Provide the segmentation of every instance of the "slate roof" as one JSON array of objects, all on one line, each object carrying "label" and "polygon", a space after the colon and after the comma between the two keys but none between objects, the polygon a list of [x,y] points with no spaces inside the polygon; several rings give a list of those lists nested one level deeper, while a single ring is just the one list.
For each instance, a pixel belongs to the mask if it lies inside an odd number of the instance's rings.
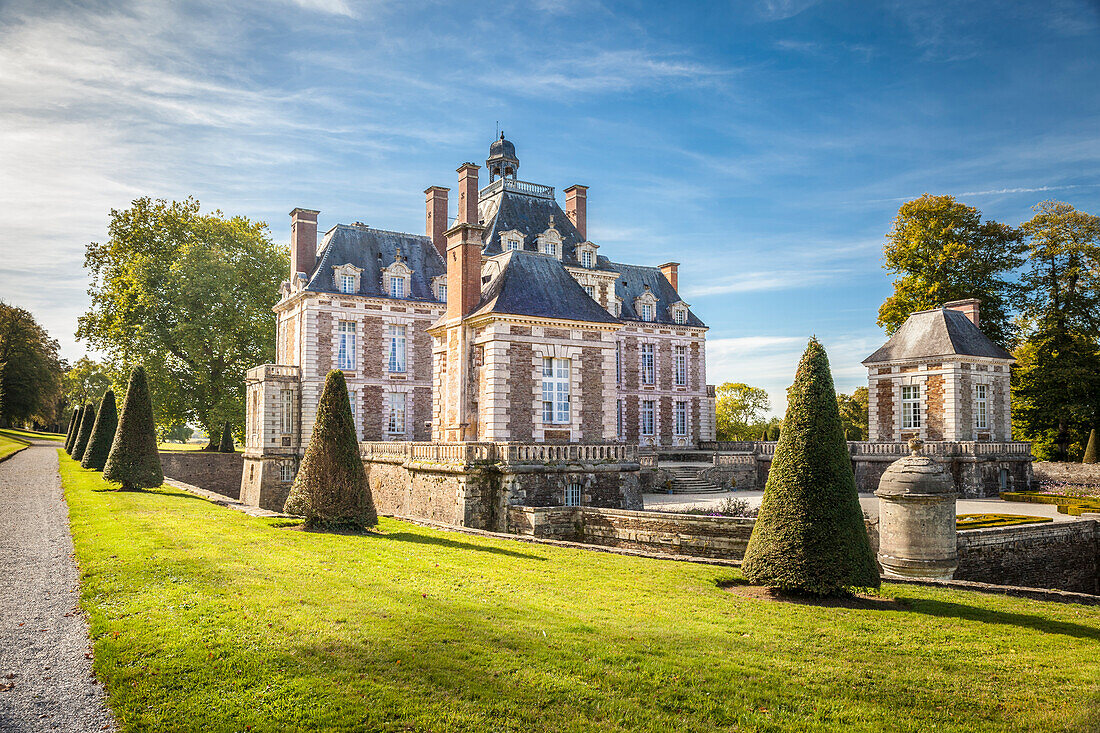
[{"label": "slate roof", "polygon": [[675,326],[682,325],[705,327],[704,323],[689,310],[684,324],[676,324],[668,307],[682,299],[658,267],[653,267],[615,263],[603,256],[597,256],[597,265],[598,269],[619,272],[621,276],[616,280],[615,287],[616,295],[622,299],[621,319],[642,321],[634,306],[634,300],[645,292],[645,286],[649,285],[649,290],[658,298],[654,322]]},{"label": "slate roof", "polygon": [[490,313],[540,317],[565,320],[616,324],[621,322],[609,313],[587,294],[556,257],[519,250],[504,253],[497,261],[500,269],[483,290],[480,302],[468,317],[473,317]]},{"label": "slate roof", "polygon": [[382,230],[359,226],[338,225],[327,232],[321,243],[317,265],[310,277],[306,290],[318,292],[338,292],[333,279],[333,267],[350,263],[361,269],[359,295],[389,297],[383,290],[381,270],[393,264],[399,247],[406,265],[413,271],[406,300],[437,301],[431,286],[431,279],[445,273],[445,264],[428,237],[424,236]]},{"label": "slate roof", "polygon": [[479,216],[487,228],[485,235],[483,251],[488,257],[502,252],[500,233],[516,229],[524,235],[523,250],[537,252],[536,237],[548,229],[552,215],[555,227],[562,237],[562,260],[568,264],[578,264],[574,248],[584,241],[569,218],[554,199],[526,194],[516,191],[502,190],[501,192],[479,203]]},{"label": "slate roof", "polygon": [[902,325],[883,346],[863,361],[864,365],[892,361],[959,355],[1011,360],[1011,354],[988,338],[964,313],[951,309],[942,308],[912,313]]}]

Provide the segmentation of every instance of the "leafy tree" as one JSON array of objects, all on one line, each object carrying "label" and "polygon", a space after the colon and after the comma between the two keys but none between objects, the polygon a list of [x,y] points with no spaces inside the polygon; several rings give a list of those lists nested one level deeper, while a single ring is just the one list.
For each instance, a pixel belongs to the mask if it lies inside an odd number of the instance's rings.
[{"label": "leafy tree", "polygon": [[1009,275],[1023,263],[1022,233],[1008,226],[991,220],[981,221],[981,211],[956,201],[953,196],[924,195],[900,206],[884,248],[885,268],[898,276],[894,282],[894,293],[880,307],[878,321],[891,334],[915,311],[937,308],[950,301],[972,298],[981,299],[982,331],[997,343],[1012,344],[1014,335],[1009,313],[1018,289]]},{"label": "leafy tree", "polygon": [[1094,428],[1090,431],[1088,440],[1082,461],[1083,463],[1092,464],[1100,463],[1100,445],[1098,441],[1097,429]]},{"label": "leafy tree", "polygon": [[878,587],[880,580],[864,522],[849,454],[843,431],[827,355],[820,343],[811,338],[788,394],[788,407],[781,436],[775,452],[759,514],[748,544],[741,571],[751,583],[817,595],[843,595],[853,587]]},{"label": "leafy tree", "polygon": [[719,440],[734,440],[751,438],[760,432],[753,429],[753,425],[757,424],[770,407],[769,397],[766,390],[741,383],[727,382],[716,388],[717,435]]},{"label": "leafy tree", "polygon": [[57,401],[60,395],[62,364],[59,354],[59,346],[37,322],[29,311],[0,302],[0,425],[23,424],[32,421],[48,424],[55,424]]},{"label": "leafy tree", "polygon": [[87,357],[83,357],[65,371],[63,379],[63,387],[66,399],[71,404],[82,404],[86,402],[98,402],[106,391],[111,388],[115,375],[107,365],[93,360]]},{"label": "leafy tree", "polygon": [[333,370],[328,373],[319,403],[312,435],[284,508],[285,513],[305,516],[305,526],[313,528],[361,528],[377,525],[377,516],[360,456],[345,378],[341,371]]},{"label": "leafy tree", "polygon": [[866,440],[868,435],[869,407],[869,395],[867,387],[857,387],[851,395],[837,393],[837,401],[844,432],[848,440],[859,441]]},{"label": "leafy tree", "polygon": [[235,451],[235,447],[231,424],[227,421],[224,425],[219,446],[219,451],[225,453],[232,453]]},{"label": "leafy tree", "polygon": [[1013,422],[1020,435],[1039,443],[1051,441],[1054,459],[1063,461],[1080,454],[1090,429],[1100,426],[1100,241],[1100,218],[1081,212],[1066,203],[1047,201],[1035,206],[1036,215],[1020,227],[1028,238],[1028,262],[1024,276],[1023,321],[1027,328],[1024,341],[1016,351],[1017,367],[1013,373]]},{"label": "leafy tree", "polygon": [[152,406],[145,371],[139,366],[132,371],[111,449],[103,471],[103,479],[121,484],[121,490],[126,491],[160,486],[164,479],[158,451]]},{"label": "leafy tree", "polygon": [[115,396],[113,390],[108,389],[104,394],[100,402],[90,440],[82,457],[81,464],[83,468],[102,471],[105,465],[110,452],[117,426],[117,416]]},{"label": "leafy tree", "polygon": [[84,407],[82,411],[81,423],[71,455],[74,460],[81,461],[83,457],[91,437],[95,422],[96,414],[94,406],[89,402]]},{"label": "leafy tree", "polygon": [[201,425],[210,439],[209,449],[214,450],[223,422],[244,412],[244,373],[247,368],[274,359],[275,319],[272,309],[278,298],[278,287],[288,267],[287,251],[272,243],[265,224],[240,217],[227,218],[220,213],[202,214],[195,199],[176,202],[139,198],[126,210],[112,210],[108,242],[88,245],[85,264],[92,274],[92,308],[81,317],[77,334],[120,363],[142,365],[147,372],[158,424],[163,428],[186,421]]},{"label": "leafy tree", "polygon": [[172,442],[185,443],[194,435],[194,430],[189,426],[183,423],[179,423],[172,426],[166,430],[162,431],[163,440],[166,442]]}]

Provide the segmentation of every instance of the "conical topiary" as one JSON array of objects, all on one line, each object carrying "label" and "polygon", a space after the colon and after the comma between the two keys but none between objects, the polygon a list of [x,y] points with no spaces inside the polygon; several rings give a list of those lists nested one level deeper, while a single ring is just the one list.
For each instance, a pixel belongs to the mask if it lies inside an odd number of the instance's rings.
[{"label": "conical topiary", "polygon": [[83,416],[84,409],[83,405],[79,405],[75,412],[73,429],[72,434],[66,449],[70,456],[72,455],[79,432],[80,426]]},{"label": "conical topiary", "polygon": [[876,560],[867,535],[826,352],[817,339],[811,339],[796,372],[794,383],[788,393],[788,407],[756,523],[750,538],[742,565],[743,575],[754,584],[818,595],[844,595],[853,587],[878,587],[880,583]]},{"label": "conical topiary", "polygon": [[231,425],[227,420],[224,425],[219,446],[219,452],[227,453],[231,453],[235,452],[235,447]]},{"label": "conical topiary", "polygon": [[345,378],[340,370],[332,370],[328,374],[320,400],[310,441],[284,507],[286,513],[304,516],[306,528],[359,528],[376,525],[377,517],[360,456]]},{"label": "conical topiary", "polygon": [[1100,463],[1100,444],[1098,444],[1098,438],[1097,431],[1094,427],[1090,432],[1088,442],[1084,454],[1082,462],[1088,464],[1093,464]]},{"label": "conical topiary", "polygon": [[104,468],[103,476],[106,480],[119,483],[123,491],[160,486],[163,482],[163,474],[158,451],[155,427],[145,372],[139,365],[132,371],[111,449]]},{"label": "conical topiary", "polygon": [[107,389],[100,403],[91,437],[84,453],[81,463],[83,468],[102,471],[106,463],[113,441],[117,425],[117,416],[115,396],[113,390]]},{"label": "conical topiary", "polygon": [[95,417],[95,408],[91,403],[87,403],[84,408],[78,433],[71,455],[74,460],[81,461],[87,445],[90,439],[94,425]]},{"label": "conical topiary", "polygon": [[78,407],[73,410],[71,415],[64,443],[64,449],[66,453],[70,453],[76,430],[75,426],[79,417],[80,408]]}]

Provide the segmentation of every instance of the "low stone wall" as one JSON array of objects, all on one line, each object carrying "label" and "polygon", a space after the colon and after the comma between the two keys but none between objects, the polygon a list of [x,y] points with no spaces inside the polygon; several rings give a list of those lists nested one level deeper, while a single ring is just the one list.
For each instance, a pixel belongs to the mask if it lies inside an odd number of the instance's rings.
[{"label": "low stone wall", "polygon": [[1100,487],[1100,464],[1091,464],[1060,462],[1036,462],[1032,464],[1033,476],[1036,481],[1050,481],[1061,482],[1079,486],[1095,486]]},{"label": "low stone wall", "polygon": [[159,451],[164,476],[186,483],[235,499],[239,498],[242,480],[243,458],[242,453],[224,453],[201,451]]},{"label": "low stone wall", "polygon": [[1095,594],[1100,592],[1100,545],[1098,541],[1100,523],[1091,520],[1018,527],[991,528],[958,532],[959,567],[953,578],[994,584],[1057,589]]}]

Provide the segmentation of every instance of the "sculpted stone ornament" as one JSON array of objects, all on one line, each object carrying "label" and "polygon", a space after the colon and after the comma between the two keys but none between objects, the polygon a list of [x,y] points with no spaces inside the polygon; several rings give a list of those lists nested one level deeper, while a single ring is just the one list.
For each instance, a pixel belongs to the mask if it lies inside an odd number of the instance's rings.
[{"label": "sculpted stone ornament", "polygon": [[918,437],[908,441],[911,454],[891,464],[883,474],[876,494],[880,501],[880,547],[878,559],[886,577],[951,579],[957,567],[956,522],[956,492],[954,480],[941,464],[930,457],[921,454],[924,444]]}]

